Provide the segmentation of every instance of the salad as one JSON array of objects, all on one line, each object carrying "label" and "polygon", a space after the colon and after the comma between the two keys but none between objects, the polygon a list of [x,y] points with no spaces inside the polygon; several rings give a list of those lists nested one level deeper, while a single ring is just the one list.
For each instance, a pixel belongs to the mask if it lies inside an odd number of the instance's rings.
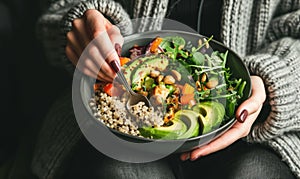
[{"label": "salad", "polygon": [[[161,125],[143,126],[137,128],[143,137],[159,139],[181,139],[194,137],[203,134],[208,133],[224,124],[234,117],[235,110],[243,94],[247,82],[242,79],[233,78],[230,69],[226,66],[228,51],[224,52],[214,51],[209,44],[213,37],[200,39],[197,45],[193,46],[190,42],[186,42],[185,39],[179,36],[169,36],[167,37],[156,37],[148,44],[144,46],[134,45],[129,51],[129,57],[120,57],[120,60],[124,74],[131,87],[135,92],[148,97],[154,106],[160,106],[163,110],[163,122]],[[102,89],[106,93],[111,96],[114,87],[110,84],[106,84]],[[123,95],[124,91],[119,86],[116,95]]]}]

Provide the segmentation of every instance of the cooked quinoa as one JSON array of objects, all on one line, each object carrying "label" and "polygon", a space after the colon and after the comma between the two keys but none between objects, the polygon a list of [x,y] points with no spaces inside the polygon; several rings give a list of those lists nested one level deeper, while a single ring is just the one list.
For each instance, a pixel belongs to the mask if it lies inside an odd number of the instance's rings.
[{"label": "cooked quinoa", "polygon": [[104,93],[99,90],[96,90],[89,102],[89,105],[92,110],[94,117],[108,127],[119,131],[128,134],[135,136],[141,136],[138,128],[144,126],[162,126],[164,123],[163,119],[163,115],[157,111],[155,111],[153,107],[148,108],[143,102],[139,102],[138,104],[131,106],[130,110],[133,115],[128,114],[130,113],[125,109],[126,97],[119,99],[116,97],[112,97]]}]

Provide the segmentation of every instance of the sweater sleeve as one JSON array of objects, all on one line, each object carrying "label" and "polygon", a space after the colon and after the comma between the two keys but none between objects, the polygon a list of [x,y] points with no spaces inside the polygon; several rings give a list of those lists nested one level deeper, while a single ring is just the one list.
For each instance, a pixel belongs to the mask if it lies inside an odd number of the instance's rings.
[{"label": "sweater sleeve", "polygon": [[111,19],[113,24],[116,24],[120,29],[123,35],[129,34],[131,29],[131,23],[129,15],[125,11],[120,4],[114,1],[110,0],[59,0],[52,3],[49,7],[38,20],[36,29],[38,38],[41,42],[44,48],[45,53],[47,60],[51,65],[59,67],[63,67],[67,70],[71,72],[74,70],[74,66],[71,63],[67,58],[65,54],[66,38],[66,33],[72,29],[72,21],[76,18],[78,18],[82,16],[86,10],[90,9],[94,9],[98,10],[103,14]]},{"label": "sweater sleeve", "polygon": [[269,45],[258,54],[248,56],[245,60],[249,67],[251,73],[259,76],[263,79],[267,92],[267,103],[271,106],[271,110],[266,120],[255,125],[248,137],[250,141],[262,142],[283,134],[290,131],[300,131],[300,114],[299,101],[300,85],[299,87],[300,79],[300,41],[296,39],[285,37],[274,42]]},{"label": "sweater sleeve", "polygon": [[257,53],[245,58],[245,62],[248,66],[251,73],[260,76],[264,81],[266,87],[268,98],[268,102],[271,107],[271,112],[264,122],[256,124],[248,137],[249,140],[262,142],[283,134],[283,133],[291,131],[300,131],[300,110],[299,106],[300,84],[299,86],[300,78],[300,39],[299,41],[300,35],[299,27],[300,21],[300,9],[275,18],[271,23],[266,38],[268,39],[269,43]]},{"label": "sweater sleeve", "polygon": [[300,19],[300,10],[297,10],[275,18],[271,23],[266,37],[267,41],[266,45],[259,51],[253,55],[245,57],[245,62],[248,66],[251,73],[260,76],[263,80],[266,88],[267,98],[267,102],[270,107],[270,112],[266,119],[253,125],[251,132],[246,139],[250,142],[256,142],[263,143],[270,146],[280,154],[285,162],[288,164],[296,176],[300,178],[300,152],[299,148],[300,144],[300,74],[300,33],[299,29]]}]

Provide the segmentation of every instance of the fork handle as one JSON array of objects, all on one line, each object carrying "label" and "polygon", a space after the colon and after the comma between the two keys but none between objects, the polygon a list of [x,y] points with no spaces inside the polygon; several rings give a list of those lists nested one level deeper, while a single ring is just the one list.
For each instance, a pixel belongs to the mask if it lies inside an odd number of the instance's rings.
[{"label": "fork handle", "polygon": [[126,89],[131,94],[133,95],[134,93],[130,87],[130,85],[128,83],[121,70],[121,68],[117,60],[114,60],[110,62],[110,65],[111,67],[114,71],[115,72],[117,73],[117,77],[118,77],[120,81]]}]

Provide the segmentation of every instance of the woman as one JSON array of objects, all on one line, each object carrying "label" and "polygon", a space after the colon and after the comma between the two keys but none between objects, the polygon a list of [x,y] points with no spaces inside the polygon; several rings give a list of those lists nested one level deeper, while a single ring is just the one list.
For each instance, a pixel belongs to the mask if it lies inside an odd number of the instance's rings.
[{"label": "woman", "polygon": [[[160,28],[160,24],[165,17],[175,19],[187,24],[205,35],[214,34],[217,39],[238,53],[243,59],[253,76],[251,78],[253,86],[251,97],[238,108],[236,116],[240,122],[236,124],[222,136],[205,146],[190,152],[181,154],[180,158],[185,161],[189,159],[193,161],[179,162],[175,156],[171,156],[166,159],[146,164],[131,164],[118,162],[96,153],[93,149],[84,146],[88,145],[82,138],[73,114],[70,95],[65,95],[49,113],[45,121],[36,150],[32,165],[34,173],[41,178],[73,177],[83,173],[83,177],[94,176],[113,178],[145,178],[151,176],[155,178],[189,177],[197,174],[209,178],[287,178],[300,177],[300,120],[299,109],[300,40],[299,22],[300,2],[288,0],[263,0],[235,1],[231,0],[215,1],[205,1],[204,5],[199,1],[145,0],[118,1],[98,0],[78,1],[61,0],[45,5],[45,11],[38,23],[39,36],[44,44],[49,61],[53,64],[63,66],[72,73],[84,48],[96,37],[103,32],[107,32],[110,37],[112,44],[116,43],[123,44],[118,36],[131,34],[132,30],[130,18],[138,18],[155,17],[152,25],[140,23],[138,31],[145,31],[149,27]],[[82,72],[104,81],[111,81],[115,75],[106,62],[102,64],[100,73],[94,68],[94,62],[90,60],[82,64]],[[79,161],[83,162],[89,170],[73,164]],[[63,169],[68,165],[68,172],[62,174]],[[84,157],[75,158],[81,153],[85,153]],[[116,30],[112,24],[116,24],[121,31]],[[90,160],[94,161],[92,165],[88,165]],[[214,5],[208,8],[209,3]],[[80,170],[85,172],[75,172]]]}]

